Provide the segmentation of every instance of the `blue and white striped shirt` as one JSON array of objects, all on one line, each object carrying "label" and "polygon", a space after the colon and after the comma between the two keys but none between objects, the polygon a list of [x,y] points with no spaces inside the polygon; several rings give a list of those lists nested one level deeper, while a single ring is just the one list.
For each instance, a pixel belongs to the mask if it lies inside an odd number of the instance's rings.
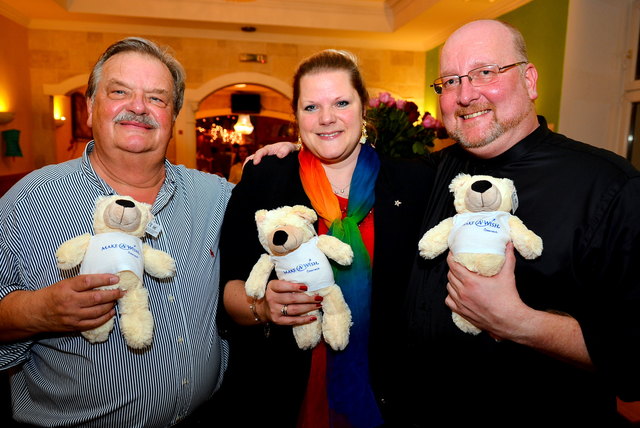
[{"label": "blue and white striped shirt", "polygon": [[[228,347],[218,334],[215,320],[218,301],[219,264],[218,247],[223,216],[233,186],[220,177],[165,162],[166,179],[151,210],[162,230],[157,239],[147,235],[144,241],[152,247],[169,253],[176,261],[176,276],[168,280],[159,280],[145,274],[143,281],[149,292],[149,301],[155,324],[153,344],[147,349],[135,351],[127,347],[119,330],[118,322],[105,343],[91,344],[78,333],[41,335],[28,341],[0,345],[0,370],[12,368],[11,385],[15,418],[22,422],[43,426],[130,427],[161,427],[174,425],[210,397],[219,386],[228,361]],[[92,231],[94,201],[98,196],[116,193],[93,170],[87,154],[94,148],[90,142],[81,158],[37,170],[25,177],[0,199],[0,299],[15,290],[37,290],[79,273],[77,268],[61,272],[56,266],[55,252],[59,245],[70,238]]]}]

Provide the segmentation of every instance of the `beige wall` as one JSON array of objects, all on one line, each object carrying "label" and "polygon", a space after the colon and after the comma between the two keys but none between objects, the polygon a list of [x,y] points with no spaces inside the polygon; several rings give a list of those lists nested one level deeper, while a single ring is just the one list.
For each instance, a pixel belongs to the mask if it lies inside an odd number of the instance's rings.
[{"label": "beige wall", "polygon": [[[124,37],[135,35],[145,37],[144,34],[100,33],[76,31],[39,30],[28,30],[0,16],[0,39],[5,40],[16,37],[28,46],[8,53],[0,50],[0,92],[7,76],[11,76],[8,86],[23,86],[31,89],[31,104],[27,103],[30,95],[20,93],[24,101],[21,108],[27,111],[32,109],[31,122],[15,121],[11,123],[23,131],[32,128],[23,137],[23,148],[32,147],[33,159],[24,157],[31,169],[77,156],[78,148],[69,150],[70,120],[62,127],[56,128],[53,121],[52,97],[42,90],[45,85],[52,86],[81,75],[87,75],[98,57],[108,45]],[[237,73],[259,73],[289,84],[294,69],[302,58],[324,48],[344,48],[339,46],[321,46],[267,43],[252,43],[236,41],[173,37],[147,36],[152,40],[171,47],[187,71],[187,89],[197,90],[213,80],[225,75]],[[411,99],[422,105],[424,90],[425,54],[420,52],[384,51],[357,48],[352,50],[360,59],[364,76],[368,86],[389,91],[396,95]],[[269,60],[264,64],[239,62],[239,53],[258,53],[267,55]],[[175,161],[175,143],[170,146],[168,157]],[[179,129],[176,138],[180,145],[184,130]],[[20,57],[19,61],[7,60],[15,56]],[[3,166],[1,174],[7,174]]]}]

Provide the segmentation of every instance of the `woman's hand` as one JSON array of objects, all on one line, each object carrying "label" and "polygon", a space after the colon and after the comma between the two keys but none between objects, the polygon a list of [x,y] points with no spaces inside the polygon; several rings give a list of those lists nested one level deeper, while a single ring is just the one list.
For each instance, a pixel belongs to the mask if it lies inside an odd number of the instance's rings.
[{"label": "woman's hand", "polygon": [[317,317],[309,313],[320,309],[323,297],[315,294],[307,294],[307,285],[278,280],[271,280],[267,285],[265,297],[258,302],[258,308],[259,314],[275,324],[284,325],[302,325],[315,321]]}]

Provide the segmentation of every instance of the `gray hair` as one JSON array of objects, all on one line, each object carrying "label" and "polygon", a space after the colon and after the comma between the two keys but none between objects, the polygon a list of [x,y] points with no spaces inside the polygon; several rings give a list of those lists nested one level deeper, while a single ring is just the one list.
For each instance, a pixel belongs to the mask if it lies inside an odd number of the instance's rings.
[{"label": "gray hair", "polygon": [[133,52],[150,56],[157,59],[165,65],[172,76],[174,85],[173,94],[174,120],[182,108],[184,97],[186,75],[184,69],[180,63],[168,52],[167,48],[162,49],[152,41],[143,38],[135,37],[130,37],[121,40],[108,47],[96,63],[89,78],[86,97],[94,100],[98,84],[101,78],[104,64],[112,57],[118,54],[128,52]]},{"label": "gray hair", "polygon": [[522,34],[515,26],[506,22],[502,21],[498,21],[507,28],[510,32],[512,36],[513,46],[517,55],[519,56],[518,61],[528,61],[528,56],[527,52],[526,43]]}]

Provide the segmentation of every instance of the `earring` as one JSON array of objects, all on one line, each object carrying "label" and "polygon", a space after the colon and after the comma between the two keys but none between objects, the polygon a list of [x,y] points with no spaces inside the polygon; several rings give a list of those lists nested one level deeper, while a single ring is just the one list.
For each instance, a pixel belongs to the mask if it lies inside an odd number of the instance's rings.
[{"label": "earring", "polygon": [[294,144],[294,150],[296,151],[300,151],[302,148],[303,144],[300,135],[298,135],[297,143]]},{"label": "earring", "polygon": [[365,144],[367,140],[368,135],[367,134],[367,130],[366,126],[367,124],[366,120],[363,120],[361,134],[359,141],[360,144]]}]

